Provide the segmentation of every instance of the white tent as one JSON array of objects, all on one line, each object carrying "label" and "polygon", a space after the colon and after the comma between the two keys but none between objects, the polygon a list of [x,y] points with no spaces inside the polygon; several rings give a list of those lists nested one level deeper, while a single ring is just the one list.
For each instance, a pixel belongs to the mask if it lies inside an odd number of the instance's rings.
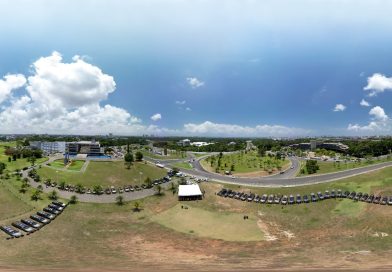
[{"label": "white tent", "polygon": [[189,185],[179,185],[179,189],[178,194],[179,200],[193,200],[202,199],[202,195],[203,195],[198,184],[193,184]]}]

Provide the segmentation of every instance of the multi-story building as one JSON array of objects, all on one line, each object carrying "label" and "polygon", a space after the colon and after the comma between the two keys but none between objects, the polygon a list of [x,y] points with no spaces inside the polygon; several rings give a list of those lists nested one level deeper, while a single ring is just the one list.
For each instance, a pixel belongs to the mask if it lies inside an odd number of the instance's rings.
[{"label": "multi-story building", "polygon": [[104,153],[101,147],[99,142],[93,141],[80,141],[78,142],[70,142],[66,143],[66,152],[70,155],[84,154],[88,156],[99,156],[103,154]]},{"label": "multi-story building", "polygon": [[64,153],[66,148],[66,143],[57,141],[57,142],[37,141],[32,141],[34,142],[30,142],[30,147],[42,150],[44,153],[49,154],[60,153]]}]

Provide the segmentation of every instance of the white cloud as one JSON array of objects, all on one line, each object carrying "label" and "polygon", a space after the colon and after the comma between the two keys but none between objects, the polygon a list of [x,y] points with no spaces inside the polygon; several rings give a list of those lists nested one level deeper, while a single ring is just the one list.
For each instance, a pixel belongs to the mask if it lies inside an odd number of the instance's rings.
[{"label": "white cloud", "polygon": [[373,115],[376,120],[385,121],[389,118],[388,117],[385,113],[384,109],[379,106],[375,106],[377,107],[373,107],[369,112],[369,115]]},{"label": "white cloud", "polygon": [[179,105],[183,105],[187,103],[186,102],[185,100],[181,101],[175,101],[175,104]]},{"label": "white cloud", "polygon": [[336,105],[333,110],[335,112],[344,111],[346,108],[347,107],[342,104],[336,104]]},{"label": "white cloud", "polygon": [[367,82],[367,86],[363,87],[365,91],[370,91],[369,96],[375,96],[379,93],[383,93],[386,90],[392,90],[392,77],[389,78],[384,75],[379,73],[375,73],[370,77],[368,77]]},{"label": "white cloud", "polygon": [[204,82],[200,80],[195,77],[187,77],[186,79],[189,85],[193,88],[197,88],[201,87],[205,85],[205,82]]},{"label": "white cloud", "polygon": [[151,120],[156,121],[157,121],[161,119],[162,119],[162,117],[160,113],[158,113],[154,114],[152,117],[151,115]]},{"label": "white cloud", "polygon": [[0,79],[0,104],[6,100],[9,96],[13,90],[23,87],[26,83],[26,79],[24,75],[20,74],[10,74],[5,76],[4,75],[3,79]]},{"label": "white cloud", "polygon": [[369,115],[372,116],[373,121],[372,119],[367,125],[360,126],[362,125],[356,124],[349,124],[347,129],[350,131],[363,132],[361,133],[372,134],[388,134],[392,132],[392,124],[391,120],[385,112],[383,108],[379,106],[375,106],[377,107],[373,107],[369,112]]},{"label": "white cloud", "polygon": [[370,103],[367,101],[363,99],[362,99],[360,103],[361,106],[368,107],[370,106]]},{"label": "white cloud", "polygon": [[199,124],[189,123],[184,125],[184,132],[188,134],[195,135],[223,136],[255,137],[282,136],[301,136],[306,135],[310,133],[310,131],[298,128],[293,128],[284,126],[276,125],[258,125],[254,127],[236,125],[234,124],[223,124],[215,123],[208,121]]},{"label": "white cloud", "polygon": [[191,108],[190,107],[186,107],[186,111],[191,111]]}]

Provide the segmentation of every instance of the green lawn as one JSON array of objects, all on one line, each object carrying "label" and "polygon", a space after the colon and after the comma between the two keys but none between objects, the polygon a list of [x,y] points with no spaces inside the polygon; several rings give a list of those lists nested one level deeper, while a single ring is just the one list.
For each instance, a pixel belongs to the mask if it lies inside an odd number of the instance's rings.
[{"label": "green lawn", "polygon": [[178,163],[174,163],[173,166],[175,167],[187,169],[193,169],[192,165],[190,163],[186,162],[176,162]]},{"label": "green lawn", "polygon": [[67,169],[69,170],[80,171],[83,166],[85,162],[86,161],[76,160],[74,161],[72,161],[70,165],[69,165]]},{"label": "green lawn", "polygon": [[[320,169],[314,174],[323,174],[341,171],[362,167],[374,164],[389,161],[392,159],[383,159],[381,160],[373,160],[369,162],[346,162],[348,163],[342,162],[338,163],[325,161],[318,161],[318,164]],[[301,174],[299,171],[298,176],[304,176],[309,175],[306,171],[305,162],[301,162],[301,168],[305,170],[305,173]]]},{"label": "green lawn", "polygon": [[133,152],[134,154],[138,151],[142,152],[143,156],[148,157],[153,159],[162,160],[173,159],[177,159],[186,158],[186,154],[183,152],[169,152],[167,156],[163,156],[161,155],[155,154],[144,149],[140,150],[138,150]]},{"label": "green lawn", "polygon": [[243,220],[243,214],[218,212],[212,212],[198,208],[190,207],[187,209],[181,209],[182,203],[181,203],[158,215],[154,216],[152,220],[166,227],[171,228],[177,231],[201,237],[207,237],[215,239],[220,239],[228,241],[256,241],[263,240],[263,234],[257,225],[256,219],[252,218],[248,220]]},{"label": "green lawn", "polygon": [[0,221],[17,216],[18,215],[23,214],[33,209],[33,206],[32,206],[20,199],[21,197],[19,193],[11,189],[2,182],[0,184]]},{"label": "green lawn", "polygon": [[56,168],[64,170],[67,170],[80,171],[83,166],[85,162],[85,161],[78,160],[72,161],[67,168],[64,164],[64,160],[60,159],[58,160],[56,160],[50,163],[50,166]]},{"label": "green lawn", "polygon": [[124,162],[103,162],[91,161],[89,165],[84,173],[68,171],[61,171],[49,168],[50,167],[43,167],[37,171],[43,180],[50,178],[54,181],[60,182],[64,181],[68,184],[81,184],[88,187],[91,187],[95,185],[100,185],[105,187],[110,185],[119,186],[130,184],[138,184],[143,183],[146,178],[156,179],[165,176],[166,170],[154,166],[149,164],[135,162],[130,169],[126,169]]},{"label": "green lawn", "polygon": [[223,155],[221,159],[220,166],[218,164],[218,155],[212,156],[202,160],[201,163],[203,167],[215,172],[218,167],[219,173],[223,173],[231,170],[231,166],[234,165],[234,169],[233,173],[245,173],[259,171],[265,171],[270,172],[279,170],[285,168],[289,165],[289,160],[278,160],[274,158],[267,157],[260,157],[257,153],[258,152],[246,152],[248,153],[243,152]]}]

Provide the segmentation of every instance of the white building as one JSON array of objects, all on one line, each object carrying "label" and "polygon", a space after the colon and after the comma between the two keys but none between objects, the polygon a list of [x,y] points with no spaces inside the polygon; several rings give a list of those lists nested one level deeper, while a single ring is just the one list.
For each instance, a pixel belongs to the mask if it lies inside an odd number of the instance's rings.
[{"label": "white building", "polygon": [[180,140],[177,144],[180,146],[190,146],[191,143],[189,139],[182,139],[184,140]]},{"label": "white building", "polygon": [[189,185],[179,185],[178,195],[178,199],[181,201],[188,200],[201,200],[203,196],[203,195],[198,184],[193,184]]},{"label": "white building", "polygon": [[49,154],[59,153],[63,153],[65,152],[66,144],[65,142],[58,142],[60,141],[54,142],[38,141],[34,141],[29,143],[32,148],[36,148],[42,150],[44,153]]}]

